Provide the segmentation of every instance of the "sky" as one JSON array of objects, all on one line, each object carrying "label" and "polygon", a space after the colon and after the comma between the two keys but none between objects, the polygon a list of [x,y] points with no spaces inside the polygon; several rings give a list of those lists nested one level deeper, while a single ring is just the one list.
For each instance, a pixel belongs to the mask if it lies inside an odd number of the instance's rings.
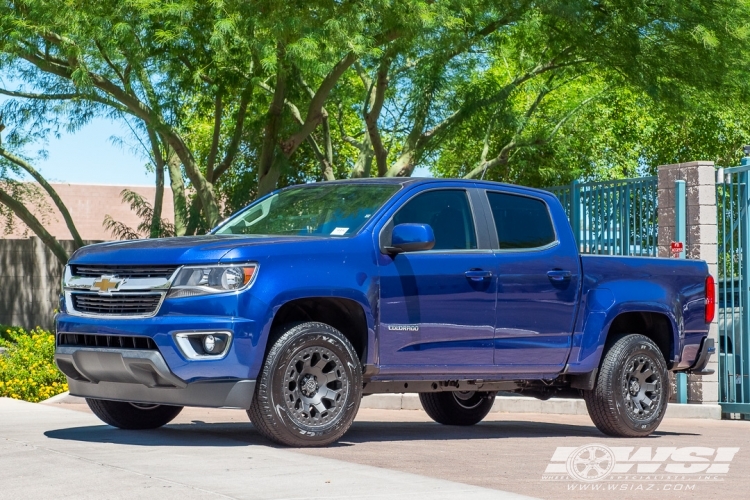
[{"label": "sky", "polygon": [[131,186],[146,185],[152,186],[155,181],[154,174],[145,169],[146,159],[127,147],[115,144],[110,140],[113,136],[127,138],[128,134],[118,123],[105,119],[94,119],[89,124],[72,134],[65,134],[58,138],[50,138],[46,147],[48,154],[47,158],[37,160],[33,163],[49,182],[120,185],[127,185]]},{"label": "sky", "polygon": [[[120,124],[103,118],[98,118],[74,133],[64,134],[59,138],[50,138],[45,148],[48,154],[46,159],[39,159],[34,162],[35,166],[49,182],[119,185],[135,186],[144,185],[152,186],[154,182],[154,174],[145,169],[146,160],[135,151],[131,151],[129,147],[116,144],[111,140],[112,136],[123,138],[129,137],[128,131],[123,129]],[[415,177],[432,177],[427,168],[417,168],[414,173]]]}]

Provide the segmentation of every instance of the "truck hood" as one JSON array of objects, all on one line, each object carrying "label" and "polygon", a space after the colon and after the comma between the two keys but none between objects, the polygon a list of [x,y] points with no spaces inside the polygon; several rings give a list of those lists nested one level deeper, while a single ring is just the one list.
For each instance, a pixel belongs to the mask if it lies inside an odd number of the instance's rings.
[{"label": "truck hood", "polygon": [[247,247],[319,241],[324,238],[301,236],[263,236],[207,235],[201,236],[119,241],[95,244],[81,248],[71,257],[70,264],[125,265],[176,265],[199,264],[216,264],[229,252],[238,247]]}]

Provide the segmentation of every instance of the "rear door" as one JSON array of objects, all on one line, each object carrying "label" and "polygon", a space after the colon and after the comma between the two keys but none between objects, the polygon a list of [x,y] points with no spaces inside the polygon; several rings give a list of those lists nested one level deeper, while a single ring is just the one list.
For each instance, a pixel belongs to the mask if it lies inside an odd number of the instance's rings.
[{"label": "rear door", "polygon": [[475,205],[478,192],[465,188],[443,187],[419,192],[410,198],[395,213],[385,229],[401,223],[423,223],[432,226],[436,242],[433,250],[402,253],[395,256],[381,255],[380,262],[381,281],[379,346],[381,373],[473,373],[481,366],[493,368],[496,283],[494,274],[495,256],[490,246],[484,213],[478,217]]},{"label": "rear door", "polygon": [[498,274],[494,361],[505,373],[542,373],[559,371],[565,364],[571,345],[580,279],[580,260],[564,213],[560,210],[560,220],[554,220],[548,203],[553,201],[542,196],[531,196],[522,191],[487,190],[485,198],[491,218],[490,230]]}]

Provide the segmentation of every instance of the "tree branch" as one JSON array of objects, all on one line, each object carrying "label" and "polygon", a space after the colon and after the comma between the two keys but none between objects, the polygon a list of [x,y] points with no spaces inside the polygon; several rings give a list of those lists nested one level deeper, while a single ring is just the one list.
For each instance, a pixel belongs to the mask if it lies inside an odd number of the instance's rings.
[{"label": "tree branch", "polygon": [[356,56],[353,52],[349,52],[344,58],[340,60],[323,80],[314,95],[308,107],[307,115],[302,125],[297,132],[282,143],[281,147],[284,154],[287,158],[291,157],[301,143],[315,128],[322,119],[322,108],[333,88],[343,74],[356,60]]},{"label": "tree branch", "polygon": [[0,155],[21,168],[31,175],[49,195],[53,202],[60,212],[73,239],[76,250],[84,245],[82,239],[70,214],[65,204],[59,196],[55,189],[51,186],[41,174],[27,162],[20,158],[8,152],[0,146]]},{"label": "tree branch", "polygon": [[119,77],[121,81],[125,86],[126,82],[123,73],[119,69],[110,59],[103,47],[99,42],[100,41],[95,41],[95,44],[100,53],[107,64],[115,73]]},{"label": "tree branch", "polygon": [[281,123],[282,114],[285,101],[286,81],[286,74],[284,64],[285,48],[280,42],[277,47],[277,60],[276,83],[271,103],[268,110],[263,142],[258,165],[258,194],[262,196],[275,188],[279,173],[274,169],[277,161],[276,145]]},{"label": "tree branch", "polygon": [[482,177],[489,170],[499,165],[505,164],[509,161],[509,156],[512,150],[527,146],[533,144],[545,144],[552,140],[557,133],[564,124],[581,109],[604,92],[604,90],[601,92],[584,100],[560,119],[550,133],[544,138],[529,139],[522,141],[519,140],[520,135],[525,128],[526,124],[537,108],[542,99],[551,91],[547,89],[540,92],[532,105],[524,115],[524,119],[518,128],[512,139],[504,146],[496,157],[489,161],[482,162],[471,171],[464,176],[464,178],[474,178],[481,173]]},{"label": "tree branch", "polygon": [[121,112],[127,112],[127,109],[115,102],[98,95],[94,94],[68,93],[52,94],[42,94],[13,91],[0,88],[0,94],[20,98],[40,100],[87,100],[97,102],[114,108]]},{"label": "tree branch", "polygon": [[223,88],[219,87],[216,92],[214,108],[214,120],[212,140],[207,159],[206,170],[206,178],[210,181],[213,177],[215,164],[218,153],[220,138],[223,109]]},{"label": "tree branch", "polygon": [[161,149],[157,134],[150,128],[148,128],[148,134],[152,149],[154,160],[154,164],[156,176],[155,183],[155,193],[154,202],[152,210],[152,219],[150,225],[150,238],[157,238],[161,236],[162,229],[161,218],[163,204],[164,186],[164,179],[165,161]]},{"label": "tree branch", "polygon": [[385,176],[388,170],[387,161],[387,157],[388,153],[383,144],[378,126],[378,122],[385,98],[385,93],[389,82],[388,75],[391,63],[391,57],[389,53],[386,53],[380,63],[376,79],[372,104],[369,110],[364,117],[367,130],[374,153],[379,177]]},{"label": "tree branch", "polygon": [[227,148],[223,159],[214,172],[213,177],[209,180],[213,182],[217,181],[223,173],[227,171],[231,166],[237,153],[244,129],[244,125],[247,114],[247,109],[252,97],[253,84],[250,80],[241,95],[233,135]]},{"label": "tree branch", "polygon": [[62,245],[47,231],[39,220],[19,201],[14,198],[0,187],[0,203],[4,204],[14,212],[43,242],[54,254],[61,264],[65,265],[69,259],[68,253]]}]

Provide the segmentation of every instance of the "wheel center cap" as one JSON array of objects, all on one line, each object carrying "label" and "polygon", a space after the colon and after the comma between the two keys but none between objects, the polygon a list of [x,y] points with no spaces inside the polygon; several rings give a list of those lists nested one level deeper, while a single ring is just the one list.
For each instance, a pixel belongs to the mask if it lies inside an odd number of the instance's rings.
[{"label": "wheel center cap", "polygon": [[640,385],[638,381],[636,380],[631,380],[630,385],[630,391],[631,395],[635,395],[639,393],[640,389]]},{"label": "wheel center cap", "polygon": [[300,390],[303,395],[307,397],[312,397],[317,391],[319,387],[316,380],[315,376],[309,374],[304,376],[300,385]]}]

